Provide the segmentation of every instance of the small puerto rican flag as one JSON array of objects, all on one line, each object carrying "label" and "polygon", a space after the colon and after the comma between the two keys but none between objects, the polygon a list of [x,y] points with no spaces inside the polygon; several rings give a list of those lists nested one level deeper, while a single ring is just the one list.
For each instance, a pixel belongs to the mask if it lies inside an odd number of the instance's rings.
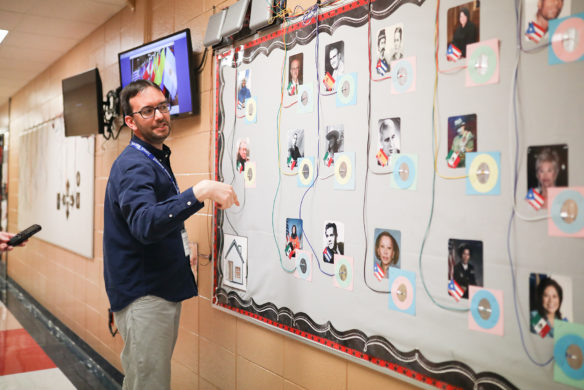
[{"label": "small puerto rican flag", "polygon": [[374,276],[379,280],[377,281],[382,281],[382,280],[385,276],[385,274],[382,268],[378,266],[378,265],[375,261],[374,266]]},{"label": "small puerto rican flag", "polygon": [[388,157],[383,150],[384,149],[380,149],[377,154],[376,157],[379,164],[384,167],[387,165],[388,161]]},{"label": "small puerto rican flag", "polygon": [[293,246],[291,242],[288,242],[285,249],[285,254],[289,257],[287,258],[292,258],[294,255],[294,251],[295,253]]},{"label": "small puerto rican flag", "polygon": [[384,59],[379,59],[377,62],[376,67],[377,73],[383,76],[389,71],[389,67],[387,63]]},{"label": "small puerto rican flag", "polygon": [[448,284],[448,292],[457,302],[460,300],[464,293],[462,289],[458,284],[457,282],[452,279],[451,279]]},{"label": "small puerto rican flag", "polygon": [[335,83],[335,80],[329,72],[326,72],[326,74],[323,80],[323,83],[327,91],[331,91],[332,90]]},{"label": "small puerto rican flag", "polygon": [[460,58],[462,53],[460,49],[458,49],[455,45],[451,44],[450,44],[447,49],[446,56],[447,54],[447,60],[450,61],[456,61]]},{"label": "small puerto rican flag", "polygon": [[459,165],[460,161],[460,154],[451,150],[447,156],[446,158],[448,166],[451,168],[455,168]]},{"label": "small puerto rican flag", "polygon": [[540,210],[543,205],[545,200],[543,196],[535,189],[531,188],[532,189],[529,189],[525,199],[535,210]]},{"label": "small puerto rican flag", "polygon": [[542,337],[543,338],[549,333],[551,329],[547,321],[538,314],[540,313],[536,313],[536,315],[532,318],[531,323],[536,333]]},{"label": "small puerto rican flag", "polygon": [[529,22],[528,28],[527,29],[525,33],[525,36],[536,43],[538,43],[544,35],[545,34],[545,30],[540,26],[534,22]]},{"label": "small puerto rican flag", "polygon": [[333,162],[333,156],[327,151],[324,157],[324,161],[328,168]]}]

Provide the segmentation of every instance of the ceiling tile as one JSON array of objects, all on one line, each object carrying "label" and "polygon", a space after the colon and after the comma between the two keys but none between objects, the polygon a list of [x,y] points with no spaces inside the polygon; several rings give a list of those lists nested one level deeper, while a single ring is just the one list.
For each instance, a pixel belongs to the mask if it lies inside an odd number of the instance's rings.
[{"label": "ceiling tile", "polygon": [[45,34],[38,34],[19,32],[13,32],[7,36],[3,44],[7,46],[13,46],[32,49],[51,50],[58,50],[61,52],[65,52],[68,48],[72,48],[76,44],[78,40],[73,38],[52,37]]},{"label": "ceiling tile", "polygon": [[25,15],[20,13],[11,12],[0,10],[0,29],[9,30],[7,31],[12,32],[18,25],[21,22]]},{"label": "ceiling tile", "polygon": [[37,0],[17,0],[19,1],[11,0],[0,0],[0,12],[7,11],[12,11],[21,13],[25,13],[31,10],[31,9],[40,2]]},{"label": "ceiling tile", "polygon": [[[6,103],[8,96],[13,96],[31,81],[97,28],[108,20],[127,5],[127,0],[0,0],[0,28],[9,30],[8,36],[0,46],[0,106]],[[76,68],[75,60],[69,59],[71,68]]]}]

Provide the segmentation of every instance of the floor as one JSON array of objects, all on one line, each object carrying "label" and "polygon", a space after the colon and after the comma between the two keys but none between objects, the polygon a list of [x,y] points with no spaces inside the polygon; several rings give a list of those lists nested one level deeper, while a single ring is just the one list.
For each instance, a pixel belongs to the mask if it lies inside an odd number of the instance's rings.
[{"label": "floor", "polygon": [[87,353],[79,345],[79,340],[72,340],[56,324],[54,319],[49,318],[30,301],[25,294],[10,282],[6,283],[0,279],[0,389],[12,390],[29,389],[57,389],[61,390],[74,389],[119,389],[122,377],[119,372],[108,372],[96,363],[100,358]]}]

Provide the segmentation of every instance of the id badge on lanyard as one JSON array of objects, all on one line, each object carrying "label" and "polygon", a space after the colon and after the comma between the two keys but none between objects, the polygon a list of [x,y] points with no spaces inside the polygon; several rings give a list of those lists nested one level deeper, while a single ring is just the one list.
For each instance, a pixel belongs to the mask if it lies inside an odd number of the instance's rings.
[{"label": "id badge on lanyard", "polygon": [[188,237],[188,235],[185,229],[182,229],[181,232],[182,241],[184,250],[185,256],[190,258],[191,254]]}]

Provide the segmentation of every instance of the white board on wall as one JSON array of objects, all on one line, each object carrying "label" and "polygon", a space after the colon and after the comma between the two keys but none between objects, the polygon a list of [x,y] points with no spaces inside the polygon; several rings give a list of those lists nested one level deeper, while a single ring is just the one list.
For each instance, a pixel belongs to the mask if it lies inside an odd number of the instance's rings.
[{"label": "white board on wall", "polygon": [[18,229],[21,230],[33,224],[40,224],[43,229],[35,236],[88,258],[93,258],[94,206],[94,158],[95,142],[94,137],[65,137],[63,118],[58,118],[45,124],[22,132],[19,136],[19,174]]}]

